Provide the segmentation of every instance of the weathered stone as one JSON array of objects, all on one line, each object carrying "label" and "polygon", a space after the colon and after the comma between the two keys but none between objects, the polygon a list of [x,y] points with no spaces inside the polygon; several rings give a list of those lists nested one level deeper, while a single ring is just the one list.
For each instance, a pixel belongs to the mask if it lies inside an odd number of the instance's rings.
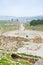
[{"label": "weathered stone", "polygon": [[37,43],[41,43],[41,37],[40,36],[36,36],[33,40],[33,42]]},{"label": "weathered stone", "polygon": [[39,60],[33,65],[43,65],[43,60]]}]

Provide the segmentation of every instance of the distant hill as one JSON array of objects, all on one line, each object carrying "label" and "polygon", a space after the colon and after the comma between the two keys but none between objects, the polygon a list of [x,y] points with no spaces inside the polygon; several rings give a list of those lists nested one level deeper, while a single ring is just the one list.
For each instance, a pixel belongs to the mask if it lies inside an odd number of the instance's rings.
[{"label": "distant hill", "polygon": [[14,16],[0,16],[0,20],[7,20],[16,19],[16,17]]},{"label": "distant hill", "polygon": [[13,18],[13,21],[19,21],[23,22],[30,21],[34,19],[36,20],[39,19],[43,19],[43,16],[39,16],[31,17],[21,17],[9,16],[0,16],[0,20],[12,20]]}]

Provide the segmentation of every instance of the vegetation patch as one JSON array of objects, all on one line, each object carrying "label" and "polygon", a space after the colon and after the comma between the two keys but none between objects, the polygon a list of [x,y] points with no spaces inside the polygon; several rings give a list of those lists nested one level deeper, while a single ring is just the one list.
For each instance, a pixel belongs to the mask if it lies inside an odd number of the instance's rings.
[{"label": "vegetation patch", "polygon": [[32,64],[25,61],[14,59],[12,58],[10,54],[5,53],[3,58],[3,54],[0,60],[0,65],[21,65],[19,64],[24,65],[32,65]]}]

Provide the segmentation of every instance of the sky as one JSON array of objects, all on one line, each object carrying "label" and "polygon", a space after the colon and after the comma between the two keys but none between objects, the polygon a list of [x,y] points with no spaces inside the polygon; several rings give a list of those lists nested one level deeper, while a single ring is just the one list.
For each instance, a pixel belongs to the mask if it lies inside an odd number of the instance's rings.
[{"label": "sky", "polygon": [[0,16],[14,16],[18,17],[29,16],[36,16],[43,15],[43,0],[0,0]]}]

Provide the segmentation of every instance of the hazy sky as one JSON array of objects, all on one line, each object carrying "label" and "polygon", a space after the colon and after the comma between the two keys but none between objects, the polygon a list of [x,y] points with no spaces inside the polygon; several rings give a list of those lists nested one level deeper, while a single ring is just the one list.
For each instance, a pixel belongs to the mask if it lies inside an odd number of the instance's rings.
[{"label": "hazy sky", "polygon": [[5,16],[3,15],[10,16],[18,16],[16,17],[21,16],[19,17],[24,16],[32,16],[43,15],[43,0],[0,0],[0,16]]}]

